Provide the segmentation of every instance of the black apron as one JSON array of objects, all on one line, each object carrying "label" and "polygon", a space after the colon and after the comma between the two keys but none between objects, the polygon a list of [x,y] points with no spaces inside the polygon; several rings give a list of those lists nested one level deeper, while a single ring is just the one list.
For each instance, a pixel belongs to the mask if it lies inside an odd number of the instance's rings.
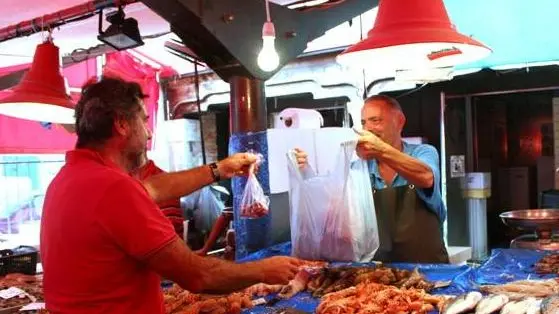
[{"label": "black apron", "polygon": [[389,187],[377,190],[373,187],[373,194],[379,234],[380,246],[375,256],[375,260],[386,262],[432,263],[449,263],[449,257],[444,242],[438,216],[426,206],[425,202],[418,196],[413,185],[406,185],[397,187]]}]

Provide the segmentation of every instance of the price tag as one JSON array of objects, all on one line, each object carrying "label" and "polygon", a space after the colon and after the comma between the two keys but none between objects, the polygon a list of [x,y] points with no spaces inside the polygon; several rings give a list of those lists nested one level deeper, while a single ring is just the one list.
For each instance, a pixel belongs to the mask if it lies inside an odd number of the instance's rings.
[{"label": "price tag", "polygon": [[263,298],[259,298],[252,301],[253,306],[255,306],[262,305],[266,303],[266,300]]},{"label": "price tag", "polygon": [[0,290],[0,297],[4,299],[9,299],[26,293],[22,290],[16,287],[10,287],[10,288],[2,290]]},{"label": "price tag", "polygon": [[20,309],[20,312],[25,311],[30,311],[43,309],[47,308],[45,307],[45,303],[41,303],[37,302],[38,303],[31,303],[25,306]]}]

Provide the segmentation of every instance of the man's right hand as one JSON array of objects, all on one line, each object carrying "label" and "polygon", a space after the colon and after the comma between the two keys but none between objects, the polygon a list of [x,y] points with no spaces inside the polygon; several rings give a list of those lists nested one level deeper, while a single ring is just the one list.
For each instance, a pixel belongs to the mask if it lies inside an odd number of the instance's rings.
[{"label": "man's right hand", "polygon": [[308,160],[308,154],[306,153],[302,150],[298,148],[295,148],[294,150],[297,163],[300,169],[302,169],[306,167]]},{"label": "man's right hand", "polygon": [[301,265],[302,265],[302,261],[296,258],[284,256],[278,256],[269,258],[256,262],[262,274],[262,282],[268,284],[286,284],[292,279],[293,279],[298,272]]}]

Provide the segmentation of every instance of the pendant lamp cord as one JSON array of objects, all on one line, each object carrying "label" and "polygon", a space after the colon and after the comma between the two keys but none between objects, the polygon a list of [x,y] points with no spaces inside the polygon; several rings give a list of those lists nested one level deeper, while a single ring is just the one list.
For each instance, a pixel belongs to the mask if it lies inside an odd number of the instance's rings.
[{"label": "pendant lamp cord", "polygon": [[265,2],[266,10],[267,22],[271,22],[270,11],[269,4],[269,0],[266,0]]}]

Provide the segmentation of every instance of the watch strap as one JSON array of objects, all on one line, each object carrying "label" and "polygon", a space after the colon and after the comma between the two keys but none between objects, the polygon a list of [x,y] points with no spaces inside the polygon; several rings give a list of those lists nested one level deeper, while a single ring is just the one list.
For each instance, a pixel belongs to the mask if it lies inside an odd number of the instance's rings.
[{"label": "watch strap", "polygon": [[218,168],[217,163],[214,162],[209,164],[210,170],[211,168],[212,175],[214,182],[216,182],[220,181],[220,174]]}]

